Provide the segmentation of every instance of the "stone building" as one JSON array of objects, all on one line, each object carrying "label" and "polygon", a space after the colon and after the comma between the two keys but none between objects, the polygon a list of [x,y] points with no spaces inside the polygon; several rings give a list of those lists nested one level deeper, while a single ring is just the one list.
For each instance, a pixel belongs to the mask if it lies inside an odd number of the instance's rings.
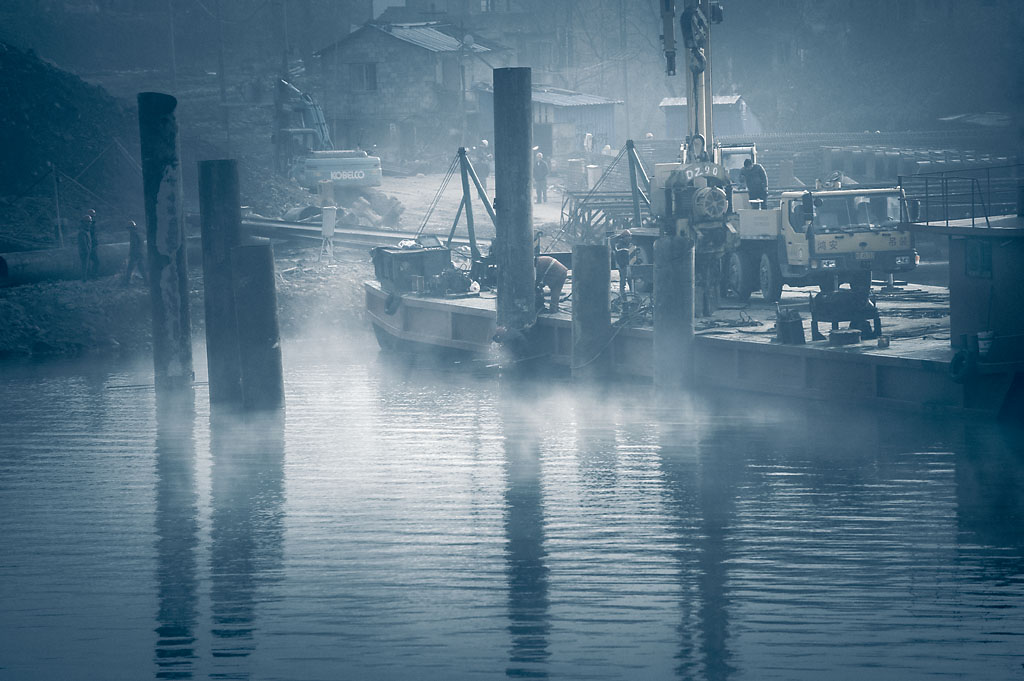
[{"label": "stone building", "polygon": [[368,24],[318,52],[322,106],[336,147],[372,149],[396,158],[411,159],[425,150],[438,151],[476,142],[476,133],[471,131],[471,121],[476,118],[477,106],[471,85],[477,81],[490,82],[491,68],[505,65],[500,46],[482,42],[450,25],[431,23]]}]

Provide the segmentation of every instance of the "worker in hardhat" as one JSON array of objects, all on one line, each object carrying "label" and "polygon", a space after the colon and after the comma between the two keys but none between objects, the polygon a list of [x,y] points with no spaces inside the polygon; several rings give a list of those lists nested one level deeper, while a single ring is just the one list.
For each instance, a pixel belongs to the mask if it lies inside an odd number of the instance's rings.
[{"label": "worker in hardhat", "polygon": [[143,248],[143,241],[137,224],[132,220],[128,220],[127,226],[129,241],[129,252],[126,266],[121,283],[126,286],[130,283],[136,270],[145,282],[147,278]]},{"label": "worker in hardhat", "polygon": [[612,238],[611,242],[615,263],[619,278],[619,288],[620,294],[625,293],[631,256],[634,249],[632,238],[632,234],[629,229],[625,229]]},{"label": "worker in hardhat", "polygon": [[547,194],[547,180],[550,168],[542,153],[538,151],[535,156],[535,161],[533,169],[534,180],[536,195],[536,203],[542,203],[546,202]]},{"label": "worker in hardhat", "polygon": [[475,149],[473,164],[475,170],[483,188],[487,190],[487,181],[492,169],[492,158],[488,140],[483,139]]},{"label": "worker in hardhat", "polygon": [[748,195],[750,202],[759,201],[755,206],[759,208],[764,208],[764,204],[767,199],[767,191],[768,181],[765,169],[761,164],[752,162],[749,158],[744,160],[743,168],[740,172],[749,193]]},{"label": "worker in hardhat", "polygon": [[91,266],[95,244],[94,243],[94,217],[87,211],[81,218],[77,235],[77,243],[83,280],[87,280],[92,272]]},{"label": "worker in hardhat", "polygon": [[703,135],[697,134],[691,138],[687,158],[687,162],[697,162],[708,161],[709,159],[706,149],[706,141]]},{"label": "worker in hardhat", "polygon": [[538,308],[543,310],[544,304],[544,288],[547,287],[550,291],[550,302],[548,308],[550,312],[558,312],[562,289],[567,278],[568,270],[561,262],[551,256],[541,255],[535,259]]}]

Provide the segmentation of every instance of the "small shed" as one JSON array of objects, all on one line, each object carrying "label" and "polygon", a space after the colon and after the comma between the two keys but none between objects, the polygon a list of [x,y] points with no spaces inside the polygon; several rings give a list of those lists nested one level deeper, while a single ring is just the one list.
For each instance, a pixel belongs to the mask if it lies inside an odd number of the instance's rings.
[{"label": "small shed", "polygon": [[921,231],[948,235],[949,240],[950,296],[950,333],[952,347],[961,347],[963,336],[969,337],[986,332],[1003,339],[1014,339],[1015,350],[1024,350],[1024,268],[1020,267],[1024,259],[1024,218],[1013,216],[1001,216],[988,221],[976,220],[974,227],[969,220],[950,221],[949,226],[930,224]]},{"label": "small shed", "polygon": [[[584,139],[587,133],[592,133],[594,150],[599,150],[606,144],[616,147],[615,122],[615,106],[623,102],[596,95],[546,86],[535,85],[532,92],[533,126],[533,142],[547,156],[572,156],[582,153]],[[476,86],[481,115],[481,122],[488,121],[493,125],[493,88],[488,84],[481,83]]]},{"label": "small shed", "polygon": [[[740,95],[713,96],[713,131],[715,136],[742,136],[759,135],[763,133],[762,125]],[[666,136],[670,139],[682,139],[686,137],[688,128],[687,115],[687,97],[665,97],[659,105],[665,114],[666,124]]]},{"label": "small shed", "polygon": [[[950,220],[947,224],[930,224],[919,227],[918,231],[947,235],[949,240],[950,343],[953,349],[978,354],[976,367],[964,382],[968,399],[979,404],[998,395],[1003,405],[1000,417],[1020,423],[1024,418],[1024,269],[1019,265],[1024,259],[1024,215],[1008,215],[987,219]],[[961,362],[958,367],[970,367],[969,363]]]}]

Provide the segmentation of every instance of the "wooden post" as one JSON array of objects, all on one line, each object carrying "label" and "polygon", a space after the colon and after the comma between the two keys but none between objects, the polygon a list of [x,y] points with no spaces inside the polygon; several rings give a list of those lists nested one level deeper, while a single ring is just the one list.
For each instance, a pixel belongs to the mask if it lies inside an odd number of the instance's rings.
[{"label": "wooden post", "polygon": [[191,386],[193,375],[184,216],[176,121],[176,99],[168,94],[148,92],[138,94],[140,134],[152,318],[155,389],[160,393]]},{"label": "wooden post", "polygon": [[611,334],[609,290],[610,286],[610,259],[608,246],[604,244],[596,245],[579,244],[573,247],[572,263],[573,267],[572,326],[572,375],[574,379],[593,380],[606,378],[610,372],[612,354],[609,345]]},{"label": "wooden post", "polygon": [[536,321],[535,276],[533,241],[531,188],[532,172],[532,102],[531,69],[524,67],[494,69],[495,189],[495,205],[498,277],[497,324],[511,331],[521,331],[532,326]]},{"label": "wooden post", "polygon": [[694,371],[694,330],[695,250],[694,241],[686,236],[662,236],[654,242],[654,330],[653,375],[656,388],[678,389],[692,386]]},{"label": "wooden post", "polygon": [[246,410],[271,410],[284,408],[283,374],[277,311],[273,253],[272,245],[268,241],[238,246],[231,250],[231,261],[241,375],[242,403]]},{"label": "wooden post", "polygon": [[233,160],[213,160],[199,162],[199,190],[204,281],[205,327],[206,334],[210,400],[211,404],[242,404],[241,375],[234,294],[232,288],[231,249],[241,244],[241,220],[240,197],[237,162]]}]

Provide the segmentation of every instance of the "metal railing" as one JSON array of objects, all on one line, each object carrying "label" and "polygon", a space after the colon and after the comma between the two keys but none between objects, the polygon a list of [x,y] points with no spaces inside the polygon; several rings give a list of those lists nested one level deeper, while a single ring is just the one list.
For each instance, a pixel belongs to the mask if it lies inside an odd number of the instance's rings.
[{"label": "metal railing", "polygon": [[1019,211],[1024,177],[1024,163],[975,168],[963,168],[899,177],[898,184],[904,191],[909,202],[915,202],[919,207],[918,216],[911,215],[911,222],[918,224],[950,226],[952,221],[966,225],[968,220],[971,227],[991,227],[991,220],[998,216],[1013,215]]}]

